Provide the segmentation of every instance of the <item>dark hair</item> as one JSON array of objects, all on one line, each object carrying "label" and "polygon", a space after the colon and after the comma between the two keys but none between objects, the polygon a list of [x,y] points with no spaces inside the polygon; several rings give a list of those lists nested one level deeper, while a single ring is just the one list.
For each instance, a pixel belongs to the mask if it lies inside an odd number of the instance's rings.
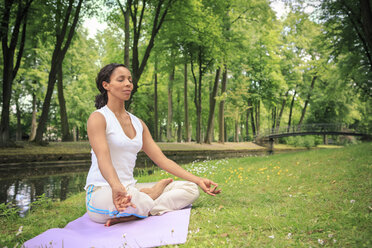
[{"label": "dark hair", "polygon": [[101,93],[97,95],[95,99],[95,107],[98,109],[106,105],[108,100],[107,93],[102,84],[103,81],[110,83],[110,78],[113,71],[118,67],[124,67],[128,69],[129,70],[124,64],[112,63],[103,67],[99,72],[96,79],[96,85],[98,89]]}]

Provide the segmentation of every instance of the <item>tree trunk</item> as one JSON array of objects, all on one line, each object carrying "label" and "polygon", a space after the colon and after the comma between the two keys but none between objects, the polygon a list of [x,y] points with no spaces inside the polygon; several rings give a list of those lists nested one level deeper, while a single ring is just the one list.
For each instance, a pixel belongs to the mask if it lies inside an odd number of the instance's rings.
[{"label": "tree trunk", "polygon": [[[290,111],[289,115],[288,126],[287,132],[291,131],[290,130],[291,123],[292,119],[292,115],[294,103],[295,97],[297,92],[296,91],[295,89],[294,95],[293,95],[290,107]],[[296,87],[297,89],[297,86]]]},{"label": "tree trunk", "polygon": [[235,120],[235,125],[234,140],[235,142],[239,142],[239,121],[237,120]]},{"label": "tree trunk", "polygon": [[41,144],[46,127],[49,113],[50,104],[53,92],[54,86],[56,82],[56,75],[60,66],[61,66],[74,34],[75,30],[79,17],[81,7],[83,0],[79,0],[78,4],[76,7],[75,13],[73,18],[73,22],[70,27],[64,46],[63,47],[63,42],[66,37],[68,23],[70,22],[70,16],[72,12],[73,5],[73,1],[69,2],[69,5],[66,12],[63,20],[62,29],[60,27],[56,27],[58,31],[56,35],[57,41],[54,50],[51,63],[51,68],[49,74],[47,91],[46,94],[42,109],[42,112],[36,134],[35,142]]},{"label": "tree trunk", "polygon": [[32,115],[31,126],[31,130],[30,134],[29,141],[33,141],[35,138],[37,126],[37,122],[36,118],[37,114],[36,103],[36,95],[34,92],[32,95],[33,98],[32,103]]},{"label": "tree trunk", "polygon": [[188,101],[188,89],[187,84],[188,80],[187,75],[187,64],[185,61],[184,68],[184,105],[185,123],[185,138],[187,142],[189,142],[191,141],[191,137],[189,129],[189,118]]},{"label": "tree trunk", "polygon": [[201,83],[202,77],[201,73],[202,69],[201,70],[201,65],[199,62],[199,77],[197,80],[194,71],[193,61],[191,59],[191,69],[193,77],[194,83],[194,101],[196,112],[196,141],[197,143],[201,143],[202,142],[201,137]]},{"label": "tree trunk", "polygon": [[16,141],[21,141],[22,139],[22,133],[21,116],[21,111],[20,109],[18,96],[17,95],[15,99],[16,107],[16,114],[17,122],[16,137]]},{"label": "tree trunk", "polygon": [[255,110],[255,115],[256,125],[256,129],[257,137],[260,133],[260,100],[258,100],[256,105],[254,106],[256,107]]},{"label": "tree trunk", "polygon": [[60,64],[57,74],[58,79],[57,82],[58,96],[60,112],[61,124],[62,142],[68,141],[72,141],[72,137],[69,130],[68,118],[66,108],[66,104],[63,91],[63,75],[62,64]]},{"label": "tree trunk", "polygon": [[[0,137],[0,146],[5,146],[9,144],[10,138],[9,124],[10,118],[10,103],[12,86],[13,80],[12,76],[13,72],[13,55],[10,50],[8,53],[4,54],[3,62],[4,60],[3,69],[3,96],[2,101],[3,99],[2,110],[1,118]],[[3,53],[5,53],[4,50]],[[10,53],[12,54],[7,54]]]},{"label": "tree trunk", "polygon": [[172,69],[172,70],[169,76],[168,89],[168,106],[167,125],[167,139],[169,143],[171,141],[173,137],[172,132],[173,111],[173,99],[172,101],[173,93],[173,88],[175,72],[175,68],[173,64]]},{"label": "tree trunk", "polygon": [[317,76],[315,75],[312,79],[310,90],[308,94],[307,98],[305,102],[304,108],[303,108],[300,120],[298,124],[300,130],[300,128],[304,119],[305,113],[306,115],[306,110],[311,97],[311,93],[314,87],[314,86]]},{"label": "tree trunk", "polygon": [[249,111],[250,110],[251,119],[252,133],[253,137],[257,136],[256,135],[256,128],[255,123],[254,112],[255,108],[252,104],[252,101],[250,100],[249,99],[248,104],[250,107]]},{"label": "tree trunk", "polygon": [[181,116],[181,108],[180,103],[181,99],[180,95],[181,93],[179,87],[177,90],[177,116],[176,114],[177,122],[177,142],[181,142],[182,140],[182,133]]},{"label": "tree trunk", "polygon": [[75,125],[72,130],[73,141],[76,142],[77,140],[77,129],[76,131],[77,127]]},{"label": "tree trunk", "polygon": [[157,70],[157,59],[155,59],[155,67],[154,84],[154,121],[154,135],[155,141],[159,141],[159,133],[158,122],[159,124],[158,117],[158,87]]},{"label": "tree trunk", "polygon": [[128,4],[126,4],[125,10],[124,8],[120,1],[120,0],[115,1],[117,2],[123,15],[124,19],[124,61],[124,65],[128,68],[130,68],[130,62],[129,49],[130,43],[129,45],[130,39],[130,14],[129,9],[130,5]]},{"label": "tree trunk", "polygon": [[275,128],[276,124],[276,118],[277,112],[276,114],[277,110],[276,107],[273,107],[272,112],[272,128],[271,126],[272,132],[273,132]]},{"label": "tree trunk", "polygon": [[277,119],[276,124],[276,131],[277,133],[280,127],[280,124],[283,113],[287,99],[289,92],[289,90],[288,90],[285,95],[283,100],[282,103]]},{"label": "tree trunk", "polygon": [[[224,105],[225,101],[223,100],[221,100],[219,106],[219,114],[218,118],[219,126],[219,141],[220,143],[224,143],[226,139],[225,138],[225,126],[224,109]],[[221,89],[221,95],[222,95],[226,92],[227,84],[227,66],[225,63],[223,73]]]},{"label": "tree trunk", "polygon": [[125,39],[124,50],[124,65],[128,68],[130,68],[130,30],[130,23],[129,16],[130,18],[128,7],[127,8],[124,14],[125,27],[124,28]]},{"label": "tree trunk", "polygon": [[197,135],[196,139],[197,143],[201,144],[202,142],[202,135],[201,131],[202,127],[202,121],[201,117],[202,113],[201,95],[202,79],[202,66],[203,65],[199,64],[199,77],[198,82],[197,99],[197,103],[198,101],[197,108],[197,128],[196,135]]},{"label": "tree trunk", "polygon": [[213,89],[210,96],[210,106],[208,122],[207,126],[207,130],[205,140],[204,142],[210,144],[211,144],[212,141],[212,137],[214,116],[216,101],[215,97],[217,96],[218,87],[221,69],[219,67],[216,72],[216,74]]},{"label": "tree trunk", "polygon": [[[13,1],[6,1],[3,5],[3,12],[0,29],[0,36],[2,45],[3,61],[3,90],[1,118],[0,133],[0,146],[7,146],[10,141],[9,120],[10,122],[10,101],[11,97],[13,80],[16,76],[20,65],[25,43],[27,20],[27,14],[30,6],[33,0],[28,0],[24,5],[19,2],[15,20],[10,20],[11,12]],[[20,44],[18,48],[17,47],[20,30],[22,22],[23,22]],[[16,49],[18,52],[15,66],[14,64],[14,58]],[[9,28],[9,24],[13,23],[14,25]],[[10,38],[10,44],[8,44],[8,38]],[[10,30],[11,34],[7,34]]]},{"label": "tree trunk", "polygon": [[246,133],[246,137],[245,141],[248,141],[249,139],[249,116],[250,110],[249,108],[246,112],[245,126],[247,127],[245,129]]}]

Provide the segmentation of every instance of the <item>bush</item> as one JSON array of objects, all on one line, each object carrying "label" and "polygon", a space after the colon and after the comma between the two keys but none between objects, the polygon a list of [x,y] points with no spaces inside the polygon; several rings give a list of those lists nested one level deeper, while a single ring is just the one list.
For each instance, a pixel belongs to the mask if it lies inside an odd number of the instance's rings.
[{"label": "bush", "polygon": [[287,144],[287,145],[291,145],[295,147],[304,147],[309,148],[317,146],[317,145],[322,143],[322,138],[317,136],[291,136],[289,137],[288,137],[281,139],[281,142]]},{"label": "bush", "polygon": [[0,217],[4,217],[9,220],[13,220],[17,218],[18,218],[19,214],[19,209],[11,203],[6,203],[8,204],[2,203],[0,205]]}]

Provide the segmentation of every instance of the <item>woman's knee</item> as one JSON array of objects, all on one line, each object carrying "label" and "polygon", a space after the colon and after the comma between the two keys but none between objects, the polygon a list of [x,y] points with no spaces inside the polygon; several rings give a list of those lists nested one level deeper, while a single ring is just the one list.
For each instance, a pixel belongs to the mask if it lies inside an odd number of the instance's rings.
[{"label": "woman's knee", "polygon": [[199,197],[199,187],[195,183],[187,181],[185,181],[184,183],[183,181],[182,189],[183,189],[188,193],[190,201],[193,202]]}]

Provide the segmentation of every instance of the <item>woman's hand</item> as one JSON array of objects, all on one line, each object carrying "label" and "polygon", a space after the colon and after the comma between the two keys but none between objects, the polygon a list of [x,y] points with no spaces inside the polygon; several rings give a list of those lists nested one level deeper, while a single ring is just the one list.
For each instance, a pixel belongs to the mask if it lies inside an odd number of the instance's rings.
[{"label": "woman's hand", "polygon": [[131,201],[131,196],[129,195],[128,194],[124,186],[123,185],[119,185],[115,187],[112,187],[112,192],[113,202],[116,208],[119,212],[123,212],[126,208],[131,207],[135,208],[136,207]]},{"label": "woman's hand", "polygon": [[200,178],[200,179],[197,183],[200,188],[206,193],[210,195],[215,196],[215,195],[220,193],[221,191],[222,190],[218,189],[217,190],[218,184],[214,182],[213,181],[206,178]]}]

